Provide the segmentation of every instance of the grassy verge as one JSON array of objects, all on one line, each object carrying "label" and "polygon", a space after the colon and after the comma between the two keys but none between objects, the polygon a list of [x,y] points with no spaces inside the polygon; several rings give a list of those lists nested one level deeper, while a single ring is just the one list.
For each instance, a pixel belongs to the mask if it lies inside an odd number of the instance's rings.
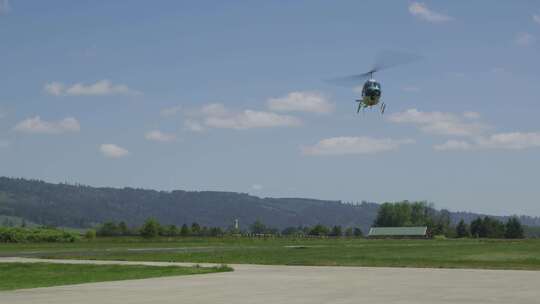
[{"label": "grassy verge", "polygon": [[179,267],[173,266],[167,267],[128,265],[95,265],[63,264],[41,263],[0,263],[0,290],[10,290],[27,288],[44,287],[85,283],[121,280],[139,279],[156,277],[201,274],[230,271],[233,270],[227,266],[208,268],[204,267]]},{"label": "grassy verge", "polygon": [[5,247],[0,246],[0,255],[22,256],[26,255],[51,258],[92,259],[140,261],[166,261],[231,264],[303,265],[340,266],[378,266],[401,267],[458,268],[513,269],[540,270],[540,239],[520,240],[451,239],[445,240],[377,240],[355,239],[291,239],[284,238],[268,239],[230,238],[179,238],[147,240],[134,238],[99,239],[92,242],[79,242],[68,244],[10,244]]}]

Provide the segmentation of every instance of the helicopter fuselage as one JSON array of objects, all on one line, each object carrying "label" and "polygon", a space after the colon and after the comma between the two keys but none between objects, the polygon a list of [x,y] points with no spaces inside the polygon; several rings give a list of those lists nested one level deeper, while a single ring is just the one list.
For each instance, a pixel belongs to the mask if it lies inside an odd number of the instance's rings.
[{"label": "helicopter fuselage", "polygon": [[[357,114],[361,109],[370,108],[380,103],[381,93],[382,93],[380,84],[372,78],[364,83],[362,90],[362,99],[357,100],[358,104]],[[386,107],[384,103],[381,103],[381,113],[384,113]]]},{"label": "helicopter fuselage", "polygon": [[366,81],[363,87],[362,92],[362,101],[366,107],[374,106],[378,104],[380,100],[381,96],[381,87],[379,83],[373,79],[368,79],[370,80]]}]

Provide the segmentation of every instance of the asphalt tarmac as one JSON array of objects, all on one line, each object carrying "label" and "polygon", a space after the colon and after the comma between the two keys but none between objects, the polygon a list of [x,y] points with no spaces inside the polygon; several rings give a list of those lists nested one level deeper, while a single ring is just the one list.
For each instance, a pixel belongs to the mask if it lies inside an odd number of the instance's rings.
[{"label": "asphalt tarmac", "polygon": [[[540,303],[540,271],[396,268],[295,266],[232,265],[234,272],[95,283],[0,292],[0,303],[19,304],[27,303],[84,304],[98,304],[119,303],[124,304],[153,303],[157,304],[182,303],[198,304],[215,303],[255,304],[260,303],[311,303],[398,303],[402,304],[473,303]],[[193,265],[188,263],[89,261],[54,260],[63,263],[78,263],[168,265]],[[43,260],[19,258],[0,258],[0,262],[34,262]]]}]

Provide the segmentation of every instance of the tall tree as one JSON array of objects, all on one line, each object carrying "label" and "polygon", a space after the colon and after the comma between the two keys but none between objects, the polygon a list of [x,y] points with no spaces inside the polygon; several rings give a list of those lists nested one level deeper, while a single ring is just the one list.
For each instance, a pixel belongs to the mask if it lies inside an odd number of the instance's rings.
[{"label": "tall tree", "polygon": [[97,235],[102,236],[116,236],[120,235],[120,231],[117,224],[115,222],[109,221],[104,223],[99,227],[97,231]]},{"label": "tall tree", "polygon": [[478,217],[471,222],[470,227],[470,232],[472,236],[477,238],[481,237],[485,237],[486,234],[482,219],[479,217]]},{"label": "tall tree", "polygon": [[470,235],[470,231],[468,226],[462,218],[456,227],[456,236],[459,238],[469,237]]},{"label": "tall tree", "polygon": [[167,235],[172,237],[173,236],[177,236],[178,234],[178,230],[176,226],[177,225],[172,224],[167,227]]},{"label": "tall tree", "polygon": [[200,236],[201,229],[200,225],[196,222],[193,222],[191,226],[191,234],[195,236]]},{"label": "tall tree", "polygon": [[250,231],[255,234],[262,234],[266,233],[267,229],[267,228],[260,220],[256,220],[250,227]]},{"label": "tall tree", "polygon": [[118,225],[118,229],[120,234],[125,236],[126,235],[130,235],[129,230],[125,222],[123,221],[121,221]]},{"label": "tall tree", "polygon": [[355,227],[353,231],[354,236],[357,237],[363,237],[363,233],[361,229],[362,228],[356,227]]},{"label": "tall tree", "polygon": [[489,217],[485,216],[483,219],[479,217],[472,221],[470,226],[470,230],[471,234],[475,237],[486,238],[503,238],[505,235],[505,225],[500,221],[496,219]]},{"label": "tall tree", "polygon": [[333,226],[329,234],[331,236],[337,237],[341,237],[343,234],[342,227],[338,225],[334,226]]},{"label": "tall tree", "polygon": [[184,236],[188,236],[190,235],[190,231],[189,227],[185,224],[184,223],[181,227],[180,231],[180,235],[186,237]]},{"label": "tall tree", "polygon": [[514,216],[510,218],[507,222],[505,226],[505,238],[513,239],[524,238],[524,230],[518,218]]},{"label": "tall tree", "polygon": [[142,227],[140,232],[141,236],[145,237],[146,238],[150,238],[157,237],[159,233],[160,227],[160,226],[156,219],[150,218],[148,219],[147,219]]},{"label": "tall tree", "polygon": [[330,230],[328,227],[321,224],[318,224],[311,228],[309,235],[318,236],[326,236],[329,234]]}]

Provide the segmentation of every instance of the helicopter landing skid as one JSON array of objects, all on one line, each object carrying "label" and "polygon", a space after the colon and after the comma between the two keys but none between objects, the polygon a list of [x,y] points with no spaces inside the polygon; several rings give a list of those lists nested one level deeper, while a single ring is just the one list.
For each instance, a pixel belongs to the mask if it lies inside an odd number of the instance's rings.
[{"label": "helicopter landing skid", "polygon": [[[356,102],[358,103],[357,112],[358,114],[361,110],[365,111],[364,110],[369,107],[370,108],[373,106],[368,105],[362,100],[357,99]],[[383,115],[386,109],[386,105],[385,103],[381,103],[380,105],[380,109],[381,115]]]}]

